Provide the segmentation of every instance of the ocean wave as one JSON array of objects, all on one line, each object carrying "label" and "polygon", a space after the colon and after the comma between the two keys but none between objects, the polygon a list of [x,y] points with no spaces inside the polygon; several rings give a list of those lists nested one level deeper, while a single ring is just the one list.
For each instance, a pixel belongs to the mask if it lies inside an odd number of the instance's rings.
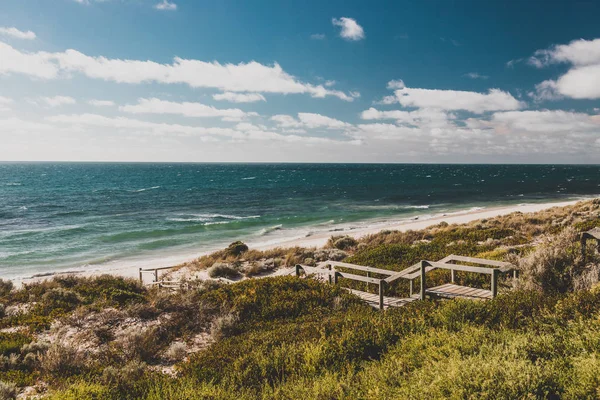
[{"label": "ocean wave", "polygon": [[361,210],[400,210],[423,209],[429,209],[431,205],[404,205],[385,204],[381,205],[367,205],[357,206],[354,208]]},{"label": "ocean wave", "polygon": [[183,214],[177,217],[171,217],[167,218],[167,221],[176,222],[208,222],[221,219],[230,220],[237,220],[256,219],[261,217],[260,215],[242,216],[231,215],[223,214]]},{"label": "ocean wave", "polygon": [[23,184],[19,182],[8,182],[10,183],[5,183],[4,186],[23,186]]},{"label": "ocean wave", "polygon": [[140,193],[138,192],[143,192],[149,190],[153,190],[158,189],[162,186],[154,186],[154,187],[138,189],[139,190],[135,190],[132,192]]},{"label": "ocean wave", "polygon": [[264,228],[259,231],[259,235],[262,236],[264,236],[272,232],[274,232],[282,229],[283,227],[283,225],[281,224],[270,227]]},{"label": "ocean wave", "polygon": [[256,176],[252,177],[247,177],[241,179],[243,180],[252,180],[256,179]]}]

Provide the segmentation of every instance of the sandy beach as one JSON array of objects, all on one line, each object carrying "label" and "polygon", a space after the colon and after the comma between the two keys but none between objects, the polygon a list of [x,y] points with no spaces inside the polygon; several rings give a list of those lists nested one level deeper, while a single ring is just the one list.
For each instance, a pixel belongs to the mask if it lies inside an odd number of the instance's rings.
[{"label": "sandy beach", "polygon": [[[521,204],[512,206],[477,209],[472,209],[437,215],[413,217],[409,220],[398,220],[365,222],[364,227],[358,224],[344,229],[323,231],[304,237],[285,238],[279,231],[273,232],[260,242],[250,240],[247,242],[251,249],[266,250],[276,248],[305,247],[323,247],[331,235],[347,235],[358,238],[385,230],[393,230],[402,231],[423,229],[444,221],[450,224],[462,224],[481,219],[505,215],[515,212],[532,213],[555,207],[562,207],[572,205],[580,200],[571,201],[542,203],[536,204]],[[173,266],[187,262],[220,249],[217,248],[191,255],[185,255],[167,256],[150,260],[146,259],[121,261],[113,264],[110,263],[85,270],[76,270],[46,274],[38,276],[12,280],[15,284],[19,285],[47,279],[57,275],[74,274],[82,276],[95,276],[103,274],[110,274],[137,279],[139,268],[153,268]]]}]

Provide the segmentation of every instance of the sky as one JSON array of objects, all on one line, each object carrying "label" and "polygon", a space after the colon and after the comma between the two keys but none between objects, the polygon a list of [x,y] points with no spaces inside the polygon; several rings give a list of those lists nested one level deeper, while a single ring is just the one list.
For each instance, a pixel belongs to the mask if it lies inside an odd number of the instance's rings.
[{"label": "sky", "polygon": [[470,1],[466,0],[380,1],[130,0],[0,0],[0,161],[281,162],[458,163],[600,163],[600,2],[593,0]]}]

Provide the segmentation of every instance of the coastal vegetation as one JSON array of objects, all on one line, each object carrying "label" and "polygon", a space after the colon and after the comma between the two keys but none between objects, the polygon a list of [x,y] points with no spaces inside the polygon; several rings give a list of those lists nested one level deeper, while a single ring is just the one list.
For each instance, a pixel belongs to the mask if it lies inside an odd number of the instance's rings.
[{"label": "coastal vegetation", "polygon": [[[461,225],[442,223],[420,231],[385,231],[356,240],[350,237],[332,237],[325,249],[276,249],[263,252],[251,249],[238,241],[228,248],[180,266],[191,273],[184,289],[173,292],[140,285],[137,281],[108,276],[89,278],[67,276],[14,288],[10,282],[0,280],[0,399],[39,395],[52,399],[313,399],[370,398],[459,399],[538,398],[594,399],[600,397],[600,253],[591,245],[585,260],[581,259],[579,233],[600,225],[600,201],[594,200],[532,214],[517,213]],[[414,302],[404,307],[377,311],[342,288],[314,280],[268,274],[299,263],[314,264],[329,258],[398,271],[424,259],[435,260],[454,254],[510,261],[520,270],[518,279],[507,278],[501,282],[501,295],[490,301],[455,300]],[[456,278],[459,282],[484,288],[490,283],[465,272]],[[208,275],[240,281],[235,283],[194,279],[194,271],[208,271]],[[429,285],[448,280],[447,271],[433,271]],[[391,293],[403,295],[409,290],[406,281],[389,288]]]}]

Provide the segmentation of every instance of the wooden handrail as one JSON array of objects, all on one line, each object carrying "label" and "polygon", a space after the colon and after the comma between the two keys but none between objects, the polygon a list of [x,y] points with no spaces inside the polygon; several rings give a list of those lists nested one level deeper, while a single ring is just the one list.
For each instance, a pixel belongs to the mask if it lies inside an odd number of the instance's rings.
[{"label": "wooden handrail", "polygon": [[388,270],[371,267],[347,263],[336,261],[325,261],[318,264],[318,266],[323,266],[330,265],[336,267],[341,267],[351,269],[368,272],[380,274],[389,276],[395,274],[395,271]]}]

